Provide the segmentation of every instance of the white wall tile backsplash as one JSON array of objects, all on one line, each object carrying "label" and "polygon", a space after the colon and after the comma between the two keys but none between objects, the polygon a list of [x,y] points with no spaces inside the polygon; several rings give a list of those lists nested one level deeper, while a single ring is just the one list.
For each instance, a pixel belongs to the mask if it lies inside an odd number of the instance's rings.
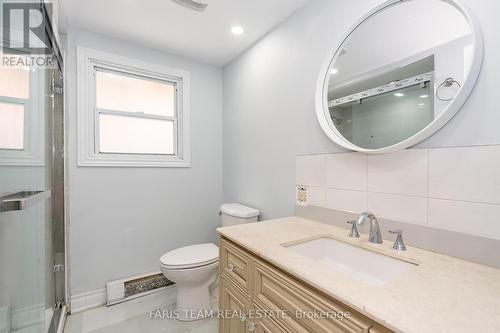
[{"label": "white wall tile backsplash", "polygon": [[326,178],[326,163],[325,161],[326,155],[309,155],[305,156],[296,156],[296,184],[301,185],[321,187],[325,187]]},{"label": "white wall tile backsplash", "polygon": [[485,146],[433,149],[411,149],[387,155],[367,155],[356,153],[348,153],[296,156],[296,185],[307,185],[310,205],[360,213],[367,210],[380,217],[410,223],[427,225],[432,227],[492,238],[500,240],[500,146]]},{"label": "white wall tile backsplash", "polygon": [[491,238],[500,239],[500,205],[487,204],[437,199],[429,199],[429,224],[441,228]]},{"label": "white wall tile backsplash", "polygon": [[325,206],[325,202],[326,190],[324,187],[308,187],[307,190],[307,194],[308,196],[307,201],[308,205],[317,206]]},{"label": "white wall tile backsplash", "polygon": [[428,185],[427,181],[428,171],[428,154],[427,150],[417,149],[412,150],[405,150],[391,154],[381,155],[372,155],[368,156],[368,191],[375,192],[393,194],[409,195],[426,197],[428,193]]},{"label": "white wall tile backsplash", "polygon": [[435,149],[429,151],[429,196],[433,198],[439,198],[477,202],[500,204],[500,146],[481,146],[479,147],[473,147],[446,149]]},{"label": "white wall tile backsplash", "polygon": [[367,201],[367,210],[378,216],[397,221],[419,224],[427,224],[427,219],[428,205],[427,198],[414,196],[406,196],[378,193],[368,192]]},{"label": "white wall tile backsplash", "polygon": [[347,211],[352,212],[364,212],[367,208],[367,193],[363,191],[341,190],[335,189],[326,189],[326,207],[328,208]]},{"label": "white wall tile backsplash", "polygon": [[359,153],[344,153],[340,154],[332,154],[326,155],[326,184],[327,188],[342,189],[364,191],[367,189],[367,155]]}]

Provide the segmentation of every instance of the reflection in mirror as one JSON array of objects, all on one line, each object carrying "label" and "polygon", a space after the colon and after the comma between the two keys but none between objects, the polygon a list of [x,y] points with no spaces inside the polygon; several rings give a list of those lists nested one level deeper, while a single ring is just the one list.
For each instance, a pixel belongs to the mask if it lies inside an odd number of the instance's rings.
[{"label": "reflection in mirror", "polygon": [[377,149],[391,146],[412,137],[434,121],[454,99],[462,83],[466,80],[470,70],[474,53],[473,37],[472,30],[467,20],[458,9],[444,1],[438,0],[416,0],[397,3],[380,11],[366,20],[351,33],[337,52],[334,62],[330,66],[327,101],[330,117],[334,126],[345,139],[359,147],[369,149]]}]

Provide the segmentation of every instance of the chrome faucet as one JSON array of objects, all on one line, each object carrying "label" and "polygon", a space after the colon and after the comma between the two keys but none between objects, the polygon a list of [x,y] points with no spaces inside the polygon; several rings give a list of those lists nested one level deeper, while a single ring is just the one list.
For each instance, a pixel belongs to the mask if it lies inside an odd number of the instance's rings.
[{"label": "chrome faucet", "polygon": [[351,221],[347,221],[347,223],[352,225],[351,230],[349,234],[349,237],[354,238],[358,238],[360,237],[359,233],[357,229],[357,221],[355,220],[349,220]]},{"label": "chrome faucet", "polygon": [[374,214],[367,212],[361,213],[358,218],[357,223],[357,224],[362,226],[368,217],[370,219],[370,223],[369,242],[371,242],[377,244],[382,244],[383,242],[378,222]]},{"label": "chrome faucet", "polygon": [[395,234],[397,235],[393,248],[394,249],[398,251],[405,251],[407,250],[402,238],[403,230],[399,230],[399,229],[397,230],[389,230],[389,233]]}]

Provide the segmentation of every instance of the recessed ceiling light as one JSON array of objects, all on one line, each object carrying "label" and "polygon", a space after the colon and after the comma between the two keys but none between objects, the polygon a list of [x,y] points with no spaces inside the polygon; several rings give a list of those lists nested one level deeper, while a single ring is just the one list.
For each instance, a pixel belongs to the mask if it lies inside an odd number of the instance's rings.
[{"label": "recessed ceiling light", "polygon": [[421,107],[425,106],[425,103],[419,103],[418,106],[422,106]]},{"label": "recessed ceiling light", "polygon": [[401,97],[406,96],[402,93],[395,93],[394,96],[399,97]]},{"label": "recessed ceiling light", "polygon": [[427,98],[430,96],[426,94],[423,95],[421,95],[420,98]]},{"label": "recessed ceiling light", "polygon": [[338,73],[338,69],[334,68],[332,68],[330,72],[332,73],[330,74],[337,74]]},{"label": "recessed ceiling light", "polygon": [[234,26],[232,27],[231,28],[231,33],[234,35],[240,35],[244,33],[244,31],[243,27],[239,26]]}]

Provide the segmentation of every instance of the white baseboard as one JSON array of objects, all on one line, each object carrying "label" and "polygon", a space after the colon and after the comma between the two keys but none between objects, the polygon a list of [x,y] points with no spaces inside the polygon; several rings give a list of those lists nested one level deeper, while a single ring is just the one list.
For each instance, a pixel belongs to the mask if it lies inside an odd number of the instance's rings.
[{"label": "white baseboard", "polygon": [[106,289],[99,289],[96,290],[71,296],[71,313],[73,314],[104,305],[106,304]]},{"label": "white baseboard", "polygon": [[103,306],[91,309],[84,312],[81,333],[85,333],[92,332],[106,326],[115,324],[129,318],[135,317],[141,315],[147,315],[151,311],[158,309],[162,309],[166,307],[171,306],[176,302],[177,289],[175,285],[171,285],[160,291],[120,303],[109,306]]}]

